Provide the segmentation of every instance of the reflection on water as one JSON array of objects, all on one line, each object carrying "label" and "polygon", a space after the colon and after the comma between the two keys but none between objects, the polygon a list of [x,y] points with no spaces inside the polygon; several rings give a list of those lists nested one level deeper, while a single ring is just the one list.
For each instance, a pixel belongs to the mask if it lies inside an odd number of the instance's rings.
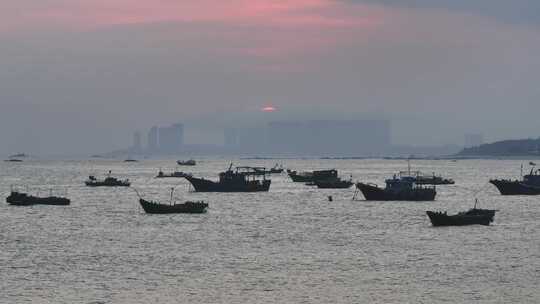
[{"label": "reflection on water", "polygon": [[[540,197],[501,197],[493,186],[478,195],[481,207],[499,209],[492,227],[479,226],[432,228],[425,214],[425,210],[447,210],[451,213],[470,208],[474,202],[471,192],[484,187],[490,177],[515,177],[519,175],[520,161],[475,160],[467,161],[413,161],[413,168],[429,173],[434,172],[456,180],[456,186],[437,186],[438,194],[436,202],[377,202],[351,201],[354,190],[319,190],[289,181],[285,175],[272,176],[271,192],[242,194],[190,193],[185,179],[153,179],[159,168],[174,170],[174,161],[145,161],[129,163],[99,160],[62,162],[44,161],[0,164],[1,194],[6,198],[11,184],[26,184],[36,187],[67,188],[73,205],[66,207],[43,206],[15,207],[0,203],[0,303],[177,303],[385,303],[422,302],[479,303],[540,302],[540,223]],[[209,213],[200,215],[145,215],[138,205],[136,193],[128,188],[86,188],[83,182],[90,174],[103,175],[109,170],[120,177],[130,178],[134,187],[150,199],[168,200],[169,187],[178,186],[176,193],[180,200],[204,200],[210,204]],[[284,166],[294,169],[336,168],[346,177],[382,185],[384,178],[406,168],[406,162],[386,160],[286,160]],[[217,173],[228,167],[228,160],[202,160],[192,168],[194,175],[217,179]],[[274,160],[241,160],[237,165],[274,165]],[[328,195],[333,195],[334,202],[327,201]]]}]

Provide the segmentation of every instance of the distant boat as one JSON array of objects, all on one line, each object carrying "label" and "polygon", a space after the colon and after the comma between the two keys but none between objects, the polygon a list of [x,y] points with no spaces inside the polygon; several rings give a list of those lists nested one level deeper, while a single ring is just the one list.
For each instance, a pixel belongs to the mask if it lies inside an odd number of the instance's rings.
[{"label": "distant boat", "polygon": [[[360,182],[356,184],[357,190],[362,193],[366,200],[373,201],[432,201],[435,199],[436,193],[435,187],[427,187],[418,185],[414,182],[417,180],[413,177],[407,176],[403,176],[397,177],[396,175],[391,179],[386,179],[386,188],[379,188],[376,184],[362,183]],[[356,198],[357,193],[355,193]]]},{"label": "distant boat", "polygon": [[433,176],[418,175],[417,177],[416,175],[416,183],[420,185],[451,185],[456,183],[453,179],[445,178],[438,176],[433,175]]},{"label": "distant boat", "polygon": [[334,168],[330,170],[325,170],[311,171],[299,172],[295,171],[287,170],[288,175],[292,180],[294,182],[311,183],[315,183],[315,181],[325,180],[330,179],[334,179],[338,177],[338,172]]},{"label": "distant boat", "polygon": [[284,170],[282,166],[277,164],[276,165],[268,170],[264,169],[265,171],[263,172],[261,168],[254,167],[254,170],[257,172],[267,174],[279,174],[283,172]]},{"label": "distant boat", "polygon": [[138,162],[138,160],[134,159],[128,159],[124,160],[124,162]]},{"label": "distant boat", "polygon": [[153,214],[160,214],[183,213],[205,213],[208,206],[208,204],[201,201],[188,201],[184,203],[173,203],[174,196],[174,188],[171,188],[170,200],[170,204],[164,204],[156,202],[143,199],[139,193],[136,189],[134,189],[136,193],[139,198],[139,202],[142,207],[146,213]]},{"label": "distant boat", "polygon": [[196,161],[192,159],[186,161],[178,160],[177,163],[178,165],[185,166],[194,166],[196,165]]},{"label": "distant boat", "polygon": [[16,191],[11,191],[11,193],[6,199],[7,203],[13,205],[22,206],[26,206],[38,204],[47,205],[70,205],[70,200],[66,198],[62,197],[53,196],[43,197],[34,196],[24,193]]},{"label": "distant boat", "polygon": [[109,187],[129,187],[131,184],[128,179],[124,180],[120,180],[116,178],[110,176],[111,172],[110,170],[109,173],[107,177],[103,180],[97,180],[94,175],[89,176],[89,180],[85,181],[86,186],[93,187],[100,187],[104,186]]},{"label": "distant boat", "polygon": [[23,162],[23,160],[19,159],[7,159],[3,161],[7,162]]},{"label": "distant boat", "polygon": [[19,154],[14,154],[9,156],[9,158],[27,158],[28,156],[27,154],[23,153],[17,153]]},{"label": "distant boat", "polygon": [[314,186],[315,184],[318,188],[325,189],[346,189],[351,187],[351,186],[355,184],[350,180],[344,180],[337,178],[338,179],[323,180],[319,180],[314,182]]},{"label": "distant boat", "polygon": [[186,173],[179,171],[175,171],[171,173],[167,174],[160,170],[155,178],[183,178],[187,176],[191,176],[191,174],[190,173]]},{"label": "distant boat", "polygon": [[539,170],[534,170],[536,164],[530,162],[532,167],[529,174],[523,175],[521,180],[495,179],[491,179],[489,182],[495,186],[499,191],[503,195],[540,195],[540,177]]},{"label": "distant boat", "polygon": [[476,209],[476,202],[474,208],[471,209],[465,212],[461,212],[457,214],[453,215],[449,215],[445,212],[426,211],[426,213],[432,223],[433,226],[458,226],[478,224],[481,225],[489,225],[493,220],[496,210],[486,209]]},{"label": "distant boat", "polygon": [[[187,176],[185,177],[193,186],[196,192],[264,192],[269,191],[271,180],[266,179],[264,174],[265,170],[264,168],[245,167],[237,167],[234,171],[232,168],[232,163],[228,170],[219,174],[219,181],[216,182],[202,178],[196,178],[192,176]],[[263,179],[258,179],[255,177],[263,175]]]},{"label": "distant boat", "polygon": [[188,201],[184,203],[178,204],[179,203],[171,204],[161,204],[156,202],[150,201],[145,200],[141,198],[139,201],[142,207],[146,213],[153,214],[160,214],[183,213],[205,213],[208,206],[208,204],[203,202],[194,202]]}]

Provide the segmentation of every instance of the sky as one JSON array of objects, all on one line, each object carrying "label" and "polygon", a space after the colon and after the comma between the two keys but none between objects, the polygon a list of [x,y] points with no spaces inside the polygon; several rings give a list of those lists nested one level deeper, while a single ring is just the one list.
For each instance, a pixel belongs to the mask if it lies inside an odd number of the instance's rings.
[{"label": "sky", "polygon": [[[540,137],[540,85],[540,1],[522,0],[509,1],[497,0],[342,0],[252,1],[92,0],[0,0],[0,154],[23,152],[39,154],[97,153],[129,146],[134,130],[146,131],[151,126],[182,122],[186,123],[187,141],[195,143],[222,142],[222,128],[236,126],[243,127],[269,120],[385,118],[392,121],[392,141],[397,144],[427,145],[462,144],[464,133],[483,133],[487,140]],[[261,113],[260,108],[274,106],[277,111]]]}]

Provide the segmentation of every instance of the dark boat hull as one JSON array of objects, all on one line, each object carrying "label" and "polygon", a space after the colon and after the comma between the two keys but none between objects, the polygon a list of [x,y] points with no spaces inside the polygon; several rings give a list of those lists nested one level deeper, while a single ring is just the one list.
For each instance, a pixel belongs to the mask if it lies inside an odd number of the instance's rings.
[{"label": "dark boat hull", "polygon": [[21,193],[12,193],[6,198],[6,202],[12,205],[21,206],[26,206],[39,204],[44,205],[70,205],[70,200],[66,198],[58,197],[50,196],[52,197],[39,197],[31,196]]},{"label": "dark boat hull", "polygon": [[196,192],[265,192],[269,191],[271,181],[267,180],[257,181],[259,180],[252,181],[248,181],[244,183],[234,182],[216,182],[200,178],[191,177],[191,176],[184,177],[192,184]]},{"label": "dark boat hull", "polygon": [[143,209],[146,213],[153,214],[161,214],[184,213],[205,213],[208,206],[208,204],[203,202],[188,202],[181,204],[170,205],[162,204],[141,199],[139,201]]},{"label": "dark boat hull", "polygon": [[501,180],[494,179],[489,182],[494,185],[499,191],[503,195],[540,195],[540,187],[536,186],[528,185],[524,183],[519,181]]},{"label": "dark boat hull", "polygon": [[447,215],[446,213],[427,211],[426,213],[431,221],[433,226],[453,226],[476,225],[474,224],[483,225],[489,225],[493,221],[494,213],[488,213],[469,215],[465,214]]},{"label": "dark boat hull", "polygon": [[315,181],[314,183],[318,188],[323,189],[345,189],[350,188],[353,184],[353,182],[347,181],[336,181],[338,182],[332,181]]},{"label": "dark boat hull", "polygon": [[113,183],[98,182],[94,182],[86,181],[85,184],[90,187],[129,187],[130,185],[130,183],[123,183],[125,182],[120,183],[116,183],[112,184]]},{"label": "dark boat hull", "polygon": [[371,185],[362,183],[357,183],[357,188],[361,191],[367,201],[432,201],[435,199],[436,193],[435,189],[431,188],[417,188],[404,191],[391,191]]},{"label": "dark boat hull", "polygon": [[291,178],[293,182],[298,182],[305,183],[314,182],[314,180],[313,176],[307,176],[290,173],[289,172],[289,177]]}]

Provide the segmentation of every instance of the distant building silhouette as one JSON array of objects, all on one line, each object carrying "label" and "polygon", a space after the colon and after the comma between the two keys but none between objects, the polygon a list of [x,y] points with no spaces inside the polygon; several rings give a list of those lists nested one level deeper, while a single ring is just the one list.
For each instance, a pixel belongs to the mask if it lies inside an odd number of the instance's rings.
[{"label": "distant building silhouette", "polygon": [[158,127],[154,126],[149,130],[147,142],[147,148],[148,152],[153,153],[157,152],[159,149],[159,142],[158,131]]},{"label": "distant building silhouette", "polygon": [[142,150],[142,136],[140,132],[138,131],[134,133],[133,138],[133,143],[132,150],[136,152],[141,152]]},{"label": "distant building silhouette", "polygon": [[180,152],[182,147],[184,143],[184,125],[179,123],[168,127],[162,127],[158,129],[159,137],[159,150],[164,153],[175,153]]},{"label": "distant building silhouette", "polygon": [[390,123],[386,120],[315,120],[306,122],[288,121],[281,121],[268,123],[268,148],[270,152],[283,153],[305,154],[354,155],[372,155],[384,153],[390,147]]},{"label": "distant building silhouette", "polygon": [[464,147],[467,148],[476,147],[482,145],[484,142],[483,135],[481,134],[466,134],[465,137],[465,143]]}]

